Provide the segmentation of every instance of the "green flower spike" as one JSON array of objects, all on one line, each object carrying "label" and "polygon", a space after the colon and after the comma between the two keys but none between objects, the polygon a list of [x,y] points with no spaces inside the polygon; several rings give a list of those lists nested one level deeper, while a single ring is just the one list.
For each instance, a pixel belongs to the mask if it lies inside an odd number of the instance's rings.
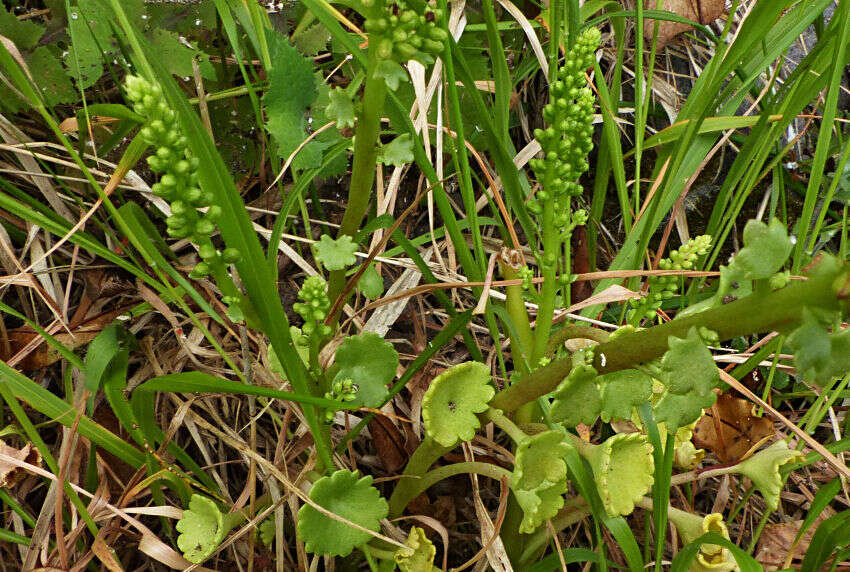
[{"label": "green flower spike", "polygon": [[802,458],[803,454],[799,451],[789,449],[785,441],[779,440],[736,466],[734,472],[747,476],[759,491],[766,502],[769,512],[777,510],[779,502],[779,497],[783,484],[779,471],[779,467],[787,463],[794,462]]},{"label": "green flower spike", "polygon": [[519,443],[516,453],[514,470],[512,478],[512,486],[516,489],[532,490],[540,486],[546,481],[551,482],[557,482],[566,478],[566,465],[563,459],[571,446],[564,440],[564,434],[557,430],[550,430],[531,436]]},{"label": "green flower spike", "polygon": [[[380,527],[380,520],[388,515],[388,504],[371,484],[372,476],[359,477],[359,473],[345,470],[339,470],[329,476],[323,477],[315,482],[309,494],[310,499],[330,512],[371,531],[377,532]],[[355,547],[361,546],[373,538],[370,534],[327,516],[308,503],[299,508],[298,517],[297,532],[299,539],[305,543],[305,548],[308,552],[338,556],[346,556],[352,552]]]},{"label": "green flower spike", "polygon": [[645,435],[639,433],[615,434],[600,445],[591,445],[574,438],[579,451],[591,464],[598,493],[608,514],[614,516],[631,514],[636,504],[654,483],[654,466],[651,445]]},{"label": "green flower spike", "polygon": [[602,399],[597,382],[597,371],[592,367],[593,355],[591,350],[579,350],[573,356],[573,366],[569,374],[561,383],[552,394],[554,398],[550,412],[551,419],[568,427],[573,427],[581,423],[590,425],[595,422],[600,413],[602,406]]},{"label": "green flower spike", "polygon": [[435,378],[424,395],[422,403],[422,415],[427,435],[445,447],[454,446],[459,440],[467,441],[472,439],[480,425],[476,414],[486,410],[495,393],[494,389],[490,384],[490,369],[480,362],[468,362],[451,367]]},{"label": "green flower spike", "polygon": [[[668,511],[668,516],[682,538],[682,543],[686,546],[704,534],[713,532],[728,540],[730,538],[728,530],[721,514],[713,513],[702,517],[671,507]],[[703,544],[696,558],[689,568],[689,572],[728,572],[739,570],[737,563],[728,549],[717,545]]]},{"label": "green flower spike", "polygon": [[292,308],[303,318],[305,323],[302,327],[303,334],[309,338],[317,334],[320,338],[331,334],[331,327],[323,323],[330,308],[330,302],[327,292],[327,283],[319,276],[310,276],[304,282],[298,293],[298,297],[301,301],[293,304]]},{"label": "green flower spike", "polygon": [[211,499],[194,493],[190,500],[189,509],[183,511],[183,515],[176,525],[176,529],[181,533],[177,538],[177,545],[187,560],[195,564],[199,564],[208,558],[220,544],[231,529],[245,519],[240,513],[223,514]]},{"label": "green flower spike", "polygon": [[554,483],[543,481],[540,486],[530,490],[513,489],[514,495],[523,512],[523,518],[519,527],[519,532],[523,534],[530,534],[546,521],[554,517],[564,505],[563,495],[567,489],[566,478]]},{"label": "green flower spike", "polygon": [[394,554],[394,559],[401,572],[421,572],[431,570],[436,553],[436,549],[434,545],[427,537],[423,529],[413,526],[405,543],[408,548],[404,549],[400,549]]}]

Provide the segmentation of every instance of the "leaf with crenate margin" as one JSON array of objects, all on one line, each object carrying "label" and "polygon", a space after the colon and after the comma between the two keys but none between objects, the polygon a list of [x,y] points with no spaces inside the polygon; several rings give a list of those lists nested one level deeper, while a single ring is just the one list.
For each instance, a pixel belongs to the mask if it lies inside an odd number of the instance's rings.
[{"label": "leaf with crenate margin", "polygon": [[683,339],[672,336],[668,338],[669,349],[661,359],[661,380],[670,392],[680,395],[693,392],[701,395],[705,394],[715,387],[719,377],[716,366],[710,352],[702,340],[696,327],[692,327],[689,331],[687,337]]},{"label": "leaf with crenate margin", "polygon": [[601,387],[602,402],[600,415],[603,421],[608,422],[612,419],[631,419],[633,409],[648,401],[652,395],[652,379],[649,375],[634,369],[628,369],[607,374],[597,377],[597,381]]},{"label": "leaf with crenate margin", "polygon": [[337,349],[335,355],[335,366],[339,368],[333,381],[350,379],[358,388],[352,404],[373,407],[379,406],[388,395],[387,384],[394,379],[399,363],[398,354],[390,342],[371,332],[364,333],[346,338]]},{"label": "leaf with crenate margin", "polygon": [[557,430],[549,430],[529,437],[519,443],[516,451],[514,471],[512,477],[512,486],[516,489],[530,490],[539,487],[544,481],[557,482],[566,478],[566,464],[563,458],[571,446],[565,441],[563,433]]},{"label": "leaf with crenate margin", "polygon": [[[380,527],[380,520],[388,515],[388,504],[371,484],[372,476],[359,477],[359,473],[345,470],[340,470],[316,481],[310,491],[309,496],[316,504],[334,514],[373,532],[377,532]],[[304,504],[299,510],[298,515],[297,534],[308,552],[336,556],[347,556],[353,549],[366,543],[372,538],[370,534],[327,516],[309,504]]]},{"label": "leaf with crenate margin", "polygon": [[751,280],[768,278],[781,269],[793,249],[793,244],[787,233],[785,226],[778,219],[772,218],[769,224],[754,219],[747,222],[743,234],[744,247],[735,256],[729,266],[738,279]]},{"label": "leaf with crenate margin", "polygon": [[489,367],[479,362],[468,362],[451,367],[435,378],[425,393],[422,402],[422,416],[427,434],[438,443],[446,447],[454,446],[459,440],[470,441],[481,424],[475,414],[485,411],[495,392],[492,386]]},{"label": "leaf with crenate margin", "polygon": [[561,383],[552,394],[554,398],[550,412],[551,419],[568,427],[573,427],[581,423],[589,425],[595,422],[600,413],[602,405],[602,399],[597,382],[597,371],[592,366],[592,352],[585,350],[579,350],[573,356],[573,367],[568,375]]},{"label": "leaf with crenate margin", "polygon": [[337,270],[341,270],[354,264],[357,260],[354,253],[357,251],[357,244],[353,242],[352,237],[347,235],[343,235],[337,239],[332,239],[329,235],[323,234],[319,242],[315,243],[316,258],[322,263],[325,268],[332,271]]}]

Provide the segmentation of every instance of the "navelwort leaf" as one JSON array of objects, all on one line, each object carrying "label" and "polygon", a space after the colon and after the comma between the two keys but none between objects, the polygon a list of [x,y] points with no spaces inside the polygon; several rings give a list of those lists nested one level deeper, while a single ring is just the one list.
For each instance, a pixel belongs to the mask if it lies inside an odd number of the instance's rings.
[{"label": "navelwort leaf", "polygon": [[804,308],[802,323],[798,329],[793,332],[788,341],[789,345],[794,350],[794,360],[798,371],[809,381],[821,387],[826,386],[833,378],[845,374],[850,368],[850,329],[829,333],[812,312],[808,308]]},{"label": "navelwort leaf", "polygon": [[639,433],[616,434],[599,445],[591,445],[574,438],[574,443],[578,446],[580,454],[588,460],[591,466],[598,493],[609,516],[628,515],[634,510],[635,505],[651,487],[654,481],[654,463],[652,453],[653,448],[645,435]]},{"label": "navelwort leaf", "polygon": [[519,533],[529,534],[535,530],[547,520],[553,518],[564,505],[563,495],[567,489],[566,479],[553,483],[544,480],[538,487],[530,490],[513,489],[514,495],[523,512],[523,518],[519,527]]},{"label": "navelwort leaf", "polygon": [[356,396],[352,403],[369,407],[379,406],[388,394],[387,384],[394,379],[399,362],[398,355],[392,344],[371,332],[364,333],[346,338],[337,349],[335,355],[335,366],[339,368],[333,381],[349,379],[357,386]]},{"label": "navelwort leaf", "polygon": [[413,141],[409,133],[405,133],[395,138],[389,143],[384,145],[380,145],[378,152],[378,159],[382,164],[400,167],[414,160],[413,147]]},{"label": "navelwort leaf", "polygon": [[352,237],[347,235],[334,239],[325,234],[321,236],[320,241],[315,243],[316,257],[328,270],[341,270],[355,263],[356,259],[357,244],[353,242]]},{"label": "navelwort leaf", "polygon": [[177,544],[187,560],[196,564],[200,563],[207,559],[220,544],[229,531],[244,519],[240,513],[223,514],[211,499],[194,493],[190,500],[189,509],[183,511],[183,515],[176,525],[176,529],[181,533],[177,538]]},{"label": "navelwort leaf", "polygon": [[687,338],[682,339],[672,336],[668,338],[668,350],[661,359],[661,380],[670,392],[680,395],[691,393],[702,395],[710,392],[715,386],[719,378],[716,366],[708,349],[703,342],[696,328],[692,327],[689,331]]},{"label": "navelwort leaf", "polygon": [[601,387],[601,417],[606,423],[613,419],[630,419],[634,408],[648,401],[652,394],[652,378],[648,375],[635,369],[626,369],[597,377],[597,381]]},{"label": "navelwort leaf", "polygon": [[[388,504],[372,485],[372,476],[359,477],[359,473],[345,470],[339,470],[316,481],[310,491],[309,496],[315,503],[332,513],[371,531],[377,532],[380,527],[380,520],[388,515]],[[308,503],[299,508],[298,517],[297,532],[299,539],[303,541],[308,552],[338,556],[347,556],[353,549],[366,543],[372,538],[370,534],[327,516]]]},{"label": "navelwort leaf", "polygon": [[778,508],[779,498],[782,486],[782,480],[779,470],[779,466],[802,459],[803,455],[800,451],[789,449],[787,444],[784,440],[780,440],[760,451],[736,466],[734,472],[747,476],[760,492],[766,503],[769,511],[774,511]]},{"label": "navelwort leaf", "polygon": [[794,245],[787,234],[786,226],[774,217],[769,224],[754,219],[747,222],[743,234],[744,247],[735,256],[729,266],[737,279],[751,280],[768,278],[780,270],[790,255]]},{"label": "navelwort leaf", "polygon": [[401,572],[419,572],[431,570],[436,553],[436,549],[434,545],[427,537],[423,529],[415,526],[411,528],[407,541],[405,543],[408,548],[404,549],[398,549],[394,555],[394,559]]},{"label": "navelwort leaf", "polygon": [[370,265],[363,273],[358,282],[357,287],[363,295],[372,300],[379,298],[384,293],[384,284],[382,278],[374,266],[375,265]]},{"label": "navelwort leaf", "polygon": [[572,355],[573,366],[569,374],[561,383],[552,394],[554,398],[550,412],[551,419],[568,427],[573,427],[581,423],[590,425],[595,422],[600,413],[602,406],[602,399],[597,382],[597,371],[592,366],[593,356],[592,351],[583,349],[576,352]]},{"label": "navelwort leaf", "polygon": [[354,102],[351,97],[345,89],[338,87],[329,91],[329,102],[325,109],[325,113],[328,118],[335,121],[338,128],[348,127],[352,129],[355,125],[356,115]]},{"label": "navelwort leaf", "polygon": [[407,75],[401,65],[394,61],[386,59],[381,59],[376,65],[373,72],[375,77],[383,78],[384,82],[391,91],[395,91],[401,83],[407,81]]},{"label": "navelwort leaf", "polygon": [[422,416],[427,434],[443,447],[453,447],[459,440],[467,441],[472,439],[480,425],[476,414],[486,410],[495,393],[494,389],[490,384],[490,369],[480,362],[468,362],[451,367],[435,378],[424,395],[422,402]]},{"label": "navelwort leaf", "polygon": [[512,478],[512,488],[530,490],[541,486],[544,481],[557,482],[566,478],[566,464],[563,459],[570,446],[565,440],[562,432],[557,430],[549,430],[529,437],[518,444],[515,459],[515,466]]}]

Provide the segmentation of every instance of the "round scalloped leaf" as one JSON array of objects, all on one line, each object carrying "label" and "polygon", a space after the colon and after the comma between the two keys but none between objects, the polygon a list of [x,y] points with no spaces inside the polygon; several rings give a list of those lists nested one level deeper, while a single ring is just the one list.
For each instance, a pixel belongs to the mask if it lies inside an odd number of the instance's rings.
[{"label": "round scalloped leaf", "polygon": [[267,548],[271,549],[275,536],[275,520],[274,516],[265,519],[258,527],[259,535],[261,541]]},{"label": "round scalloped leaf", "polygon": [[604,422],[608,422],[612,419],[630,419],[634,408],[639,406],[648,401],[652,395],[652,378],[648,375],[635,369],[627,369],[600,376],[596,379],[601,387],[602,402],[600,415]]},{"label": "round scalloped leaf", "polygon": [[[380,520],[388,515],[388,505],[377,490],[371,486],[372,476],[359,477],[359,473],[345,470],[339,470],[329,476],[323,477],[315,482],[309,494],[310,499],[326,510],[366,529],[377,532],[380,526]],[[299,509],[297,531],[299,539],[305,543],[305,548],[308,552],[338,556],[347,556],[355,548],[368,542],[372,536],[366,532],[329,517],[309,504],[305,504]]]},{"label": "round scalloped leaf", "polygon": [[786,227],[778,219],[772,218],[769,224],[753,219],[747,222],[743,232],[744,247],[735,256],[729,266],[738,278],[748,280],[768,278],[781,269],[793,249],[793,244],[787,234]]},{"label": "round scalloped leaf", "polygon": [[682,339],[671,336],[668,339],[669,348],[661,360],[662,380],[670,392],[680,395],[695,391],[699,394],[705,394],[715,387],[719,376],[717,369],[710,352],[703,342],[696,327],[692,327],[689,331],[687,337]]},{"label": "round scalloped leaf", "polygon": [[574,365],[570,373],[559,385],[553,393],[554,398],[550,412],[551,419],[568,427],[573,427],[581,423],[589,425],[594,423],[599,415],[602,407],[602,398],[596,381],[598,372],[591,366],[574,356]]},{"label": "round scalloped leaf", "polygon": [[566,478],[566,464],[563,459],[570,447],[564,439],[564,434],[556,430],[550,430],[529,437],[521,442],[518,446],[515,458],[515,466],[512,478],[512,487],[527,490],[537,488],[545,481],[552,482],[557,482]]},{"label": "round scalloped leaf", "polygon": [[679,395],[666,391],[654,407],[655,420],[659,423],[666,423],[669,428],[674,431],[696,421],[702,414],[704,409],[712,406],[716,399],[716,395],[712,390],[705,394],[691,393]]},{"label": "round scalloped leaf", "polygon": [[388,394],[387,384],[394,379],[399,362],[398,355],[392,344],[371,332],[364,333],[346,338],[337,349],[335,355],[335,364],[339,369],[333,381],[349,379],[358,387],[353,404],[374,407],[380,406]]},{"label": "round scalloped leaf", "polygon": [[316,258],[329,270],[341,270],[355,263],[357,259],[355,255],[357,248],[357,244],[353,242],[352,236],[344,235],[335,240],[327,235],[322,235],[319,242],[315,243]]},{"label": "round scalloped leaf", "polygon": [[176,528],[180,533],[177,538],[177,545],[187,560],[196,564],[200,563],[207,559],[219,545],[230,529],[223,514],[211,499],[194,493],[190,500],[189,509],[183,511],[183,517],[176,523]]},{"label": "round scalloped leaf", "polygon": [[598,493],[608,514],[614,516],[631,514],[636,504],[654,483],[654,465],[651,445],[644,434],[637,433],[614,435],[598,446],[588,446],[583,454],[591,464]]},{"label": "round scalloped leaf", "polygon": [[564,505],[563,495],[567,489],[566,479],[553,483],[545,481],[538,487],[530,490],[513,489],[515,497],[523,512],[523,518],[518,531],[523,534],[530,534],[547,520],[553,518]]},{"label": "round scalloped leaf", "polygon": [[451,367],[435,378],[424,395],[422,403],[422,416],[427,434],[442,446],[449,447],[454,446],[459,440],[467,441],[472,439],[480,425],[476,414],[486,410],[495,393],[494,389],[490,384],[490,369],[480,362],[468,362]]},{"label": "round scalloped leaf", "polygon": [[789,449],[785,441],[780,440],[740,463],[734,471],[750,478],[765,500],[769,511],[774,511],[778,508],[779,498],[783,482],[778,468],[787,463],[796,461],[804,457],[800,451]]},{"label": "round scalloped leaf", "polygon": [[431,570],[436,553],[436,549],[434,545],[427,537],[423,529],[414,526],[412,527],[405,545],[409,548],[397,550],[393,558],[401,572],[418,572]]}]

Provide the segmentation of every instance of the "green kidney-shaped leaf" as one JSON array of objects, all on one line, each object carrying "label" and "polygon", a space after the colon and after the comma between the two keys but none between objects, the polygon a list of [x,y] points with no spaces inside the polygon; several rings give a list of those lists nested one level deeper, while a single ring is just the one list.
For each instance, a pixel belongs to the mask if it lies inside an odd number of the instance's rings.
[{"label": "green kidney-shaped leaf", "polygon": [[566,454],[570,446],[564,439],[563,432],[556,430],[550,430],[529,437],[518,444],[515,460],[515,466],[512,478],[512,486],[517,489],[523,489],[527,490],[539,487],[544,481],[557,482],[566,478],[566,464],[563,458]]},{"label": "green kidney-shaped leaf", "polygon": [[608,422],[612,419],[631,419],[633,409],[648,401],[652,395],[652,378],[648,375],[635,369],[627,369],[600,376],[596,379],[601,387],[602,406],[600,415],[604,422]]},{"label": "green kidney-shaped leaf", "polygon": [[467,441],[472,439],[480,425],[476,414],[486,410],[495,393],[494,389],[490,384],[490,369],[480,362],[468,362],[451,367],[435,378],[424,395],[422,403],[422,415],[427,434],[438,443],[446,447],[454,446],[459,440]]},{"label": "green kidney-shaped leaf", "polygon": [[696,328],[695,326],[689,330],[687,338],[682,339],[671,336],[668,339],[669,348],[661,360],[662,380],[670,392],[680,395],[691,392],[695,392],[701,395],[711,391],[715,386],[719,377],[716,366],[708,349],[703,342]]},{"label": "green kidney-shaped leaf", "polygon": [[614,516],[631,514],[636,504],[654,483],[654,465],[652,453],[652,446],[645,435],[638,433],[623,433],[614,435],[599,445],[586,447],[580,453],[589,460],[594,475],[597,491],[608,514]]},{"label": "green kidney-shaped leaf", "polygon": [[833,377],[841,376],[850,370],[850,330],[830,333],[808,309],[804,309],[802,322],[799,328],[793,332],[789,339],[789,346],[794,350],[794,360],[798,372],[804,375],[807,380],[820,386],[826,386]]},{"label": "green kidney-shaped leaf", "polygon": [[232,527],[228,520],[218,508],[214,501],[201,495],[193,494],[190,500],[189,509],[183,511],[183,515],[176,525],[178,531],[177,544],[186,559],[193,563],[200,563],[207,559],[219,545]]},{"label": "green kidney-shaped leaf", "polygon": [[434,545],[427,537],[423,529],[413,526],[405,543],[408,548],[402,548],[396,551],[394,559],[401,572],[415,572],[428,571],[432,570],[433,563],[436,553],[436,549]]},{"label": "green kidney-shaped leaf", "polygon": [[771,512],[778,508],[779,498],[782,486],[782,480],[779,470],[780,466],[800,459],[804,456],[800,451],[789,449],[786,441],[780,440],[755,454],[738,465],[735,472],[742,474],[750,478],[759,490]]},{"label": "green kidney-shaped leaf", "polygon": [[768,278],[781,269],[791,252],[793,244],[787,234],[786,228],[779,220],[774,218],[767,224],[757,220],[751,220],[747,222],[743,234],[744,246],[733,259],[730,266],[738,278],[749,280]]},{"label": "green kidney-shaped leaf", "polygon": [[590,425],[595,422],[600,413],[602,405],[602,399],[597,382],[597,372],[590,364],[592,360],[592,353],[581,350],[573,355],[573,367],[568,375],[559,385],[553,393],[553,400],[550,412],[551,419],[568,427],[573,427],[581,423]]},{"label": "green kidney-shaped leaf", "polygon": [[670,431],[677,431],[681,427],[691,424],[701,416],[704,408],[711,407],[716,399],[716,394],[712,391],[702,394],[691,392],[679,395],[666,390],[654,408],[653,406],[655,420],[660,423],[666,423]]},{"label": "green kidney-shaped leaf", "polygon": [[[372,476],[359,477],[359,473],[340,470],[329,476],[323,477],[315,482],[309,494],[311,500],[328,511],[373,532],[378,532],[381,520],[388,515],[388,504],[371,484]],[[370,534],[327,516],[309,504],[305,504],[299,509],[298,516],[297,532],[299,539],[303,541],[308,552],[338,556],[347,556],[355,548],[364,544],[370,540]]]},{"label": "green kidney-shaped leaf", "polygon": [[547,520],[553,518],[564,505],[563,495],[567,489],[566,478],[555,483],[545,481],[537,488],[529,490],[513,489],[514,495],[523,512],[523,518],[519,527],[519,532],[523,534],[530,534]]},{"label": "green kidney-shaped leaf", "polygon": [[329,270],[341,270],[355,263],[357,258],[354,253],[357,251],[357,245],[350,236],[344,235],[336,240],[327,235],[322,235],[319,242],[315,244],[316,258]]},{"label": "green kidney-shaped leaf", "polygon": [[358,387],[355,398],[351,403],[370,407],[379,406],[388,394],[387,384],[394,379],[399,362],[398,354],[391,344],[373,332],[364,333],[346,338],[335,352],[335,364],[339,369],[334,380],[350,379]]}]

